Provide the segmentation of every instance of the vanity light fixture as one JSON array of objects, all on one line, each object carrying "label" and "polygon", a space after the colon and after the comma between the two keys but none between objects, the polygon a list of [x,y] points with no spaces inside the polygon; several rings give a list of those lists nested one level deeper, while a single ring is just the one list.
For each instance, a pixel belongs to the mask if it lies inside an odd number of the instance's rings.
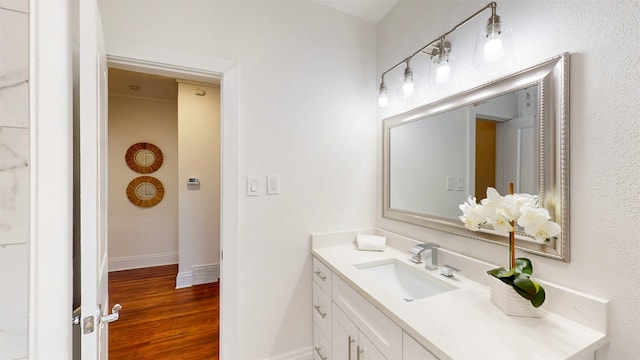
[{"label": "vanity light fixture", "polygon": [[[410,66],[410,60],[420,53],[430,56],[432,63],[432,73],[436,87],[448,83],[451,79],[452,70],[451,57],[451,44],[446,38],[461,26],[473,19],[487,9],[491,9],[491,15],[487,22],[476,43],[476,54],[474,54],[474,64],[495,63],[502,59],[507,51],[506,37],[511,34],[505,28],[496,12],[497,2],[491,2],[446,32],[382,73],[382,81],[379,88],[378,104],[382,109],[388,105],[387,89],[384,79],[385,75],[401,65],[406,64],[404,74],[403,91],[406,99],[413,96],[414,90],[413,73]],[[479,43],[481,43],[482,54],[480,61],[476,60]]]}]

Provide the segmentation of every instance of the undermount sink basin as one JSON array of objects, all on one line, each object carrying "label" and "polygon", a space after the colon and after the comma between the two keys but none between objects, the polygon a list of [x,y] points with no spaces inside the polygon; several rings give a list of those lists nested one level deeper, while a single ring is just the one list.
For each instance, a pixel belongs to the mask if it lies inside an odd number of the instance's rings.
[{"label": "undermount sink basin", "polygon": [[425,273],[425,270],[418,265],[417,268],[394,259],[389,259],[370,263],[356,264],[354,266],[374,279],[387,289],[395,293],[406,301],[411,301],[432,296],[456,289],[456,287]]}]

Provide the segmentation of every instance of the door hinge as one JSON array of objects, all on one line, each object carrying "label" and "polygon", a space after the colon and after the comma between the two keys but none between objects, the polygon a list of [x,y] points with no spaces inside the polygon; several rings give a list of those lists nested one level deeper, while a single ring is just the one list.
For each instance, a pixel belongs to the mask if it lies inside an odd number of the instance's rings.
[{"label": "door hinge", "polygon": [[93,332],[95,328],[94,323],[95,316],[88,316],[83,319],[83,334],[89,334]]}]

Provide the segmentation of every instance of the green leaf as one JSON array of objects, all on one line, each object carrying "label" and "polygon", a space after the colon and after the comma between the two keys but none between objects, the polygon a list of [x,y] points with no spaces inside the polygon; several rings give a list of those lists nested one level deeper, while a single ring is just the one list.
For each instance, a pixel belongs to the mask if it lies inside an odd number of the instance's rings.
[{"label": "green leaf", "polygon": [[544,302],[546,298],[545,289],[541,286],[539,286],[539,290],[531,300],[531,304],[535,307],[537,308],[541,306]]},{"label": "green leaf", "polygon": [[517,258],[515,261],[516,265],[515,267],[518,272],[523,274],[532,275],[533,271],[533,268],[531,263],[529,259],[525,258]]},{"label": "green leaf", "polygon": [[497,277],[500,278],[508,278],[512,277],[516,274],[515,269],[511,269],[507,271],[506,270],[502,272],[498,273]]},{"label": "green leaf", "polygon": [[531,295],[535,295],[538,291],[539,285],[530,279],[528,275],[520,274],[513,279],[513,286],[518,288],[522,290]]},{"label": "green leaf", "polygon": [[527,293],[527,292],[519,288],[514,285],[512,285],[514,290],[521,296],[526,299],[528,300],[532,300],[535,296],[535,295]]},{"label": "green leaf", "polygon": [[500,267],[498,268],[492,269],[487,271],[488,274],[494,276],[494,277],[498,277],[498,274],[506,272],[506,270],[504,267]]}]

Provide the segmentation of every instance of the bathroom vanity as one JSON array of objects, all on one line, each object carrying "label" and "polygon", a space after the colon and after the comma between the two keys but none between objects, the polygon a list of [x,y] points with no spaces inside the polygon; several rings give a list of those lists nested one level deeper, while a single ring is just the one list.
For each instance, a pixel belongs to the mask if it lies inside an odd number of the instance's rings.
[{"label": "bathroom vanity", "polygon": [[[439,248],[439,266],[447,264],[460,268],[460,272],[451,277],[440,276],[440,270],[426,270],[423,264],[412,264],[407,250],[419,242],[399,235],[378,229],[312,235],[313,275],[314,360],[360,359],[414,360],[422,359],[593,359],[595,351],[608,343],[607,324],[608,301],[583,294],[540,280],[547,291],[547,299],[540,318],[524,318],[504,315],[490,300],[488,285],[493,279],[484,272],[493,265]],[[380,235],[388,238],[385,251],[358,251],[354,241],[358,232]]]}]

